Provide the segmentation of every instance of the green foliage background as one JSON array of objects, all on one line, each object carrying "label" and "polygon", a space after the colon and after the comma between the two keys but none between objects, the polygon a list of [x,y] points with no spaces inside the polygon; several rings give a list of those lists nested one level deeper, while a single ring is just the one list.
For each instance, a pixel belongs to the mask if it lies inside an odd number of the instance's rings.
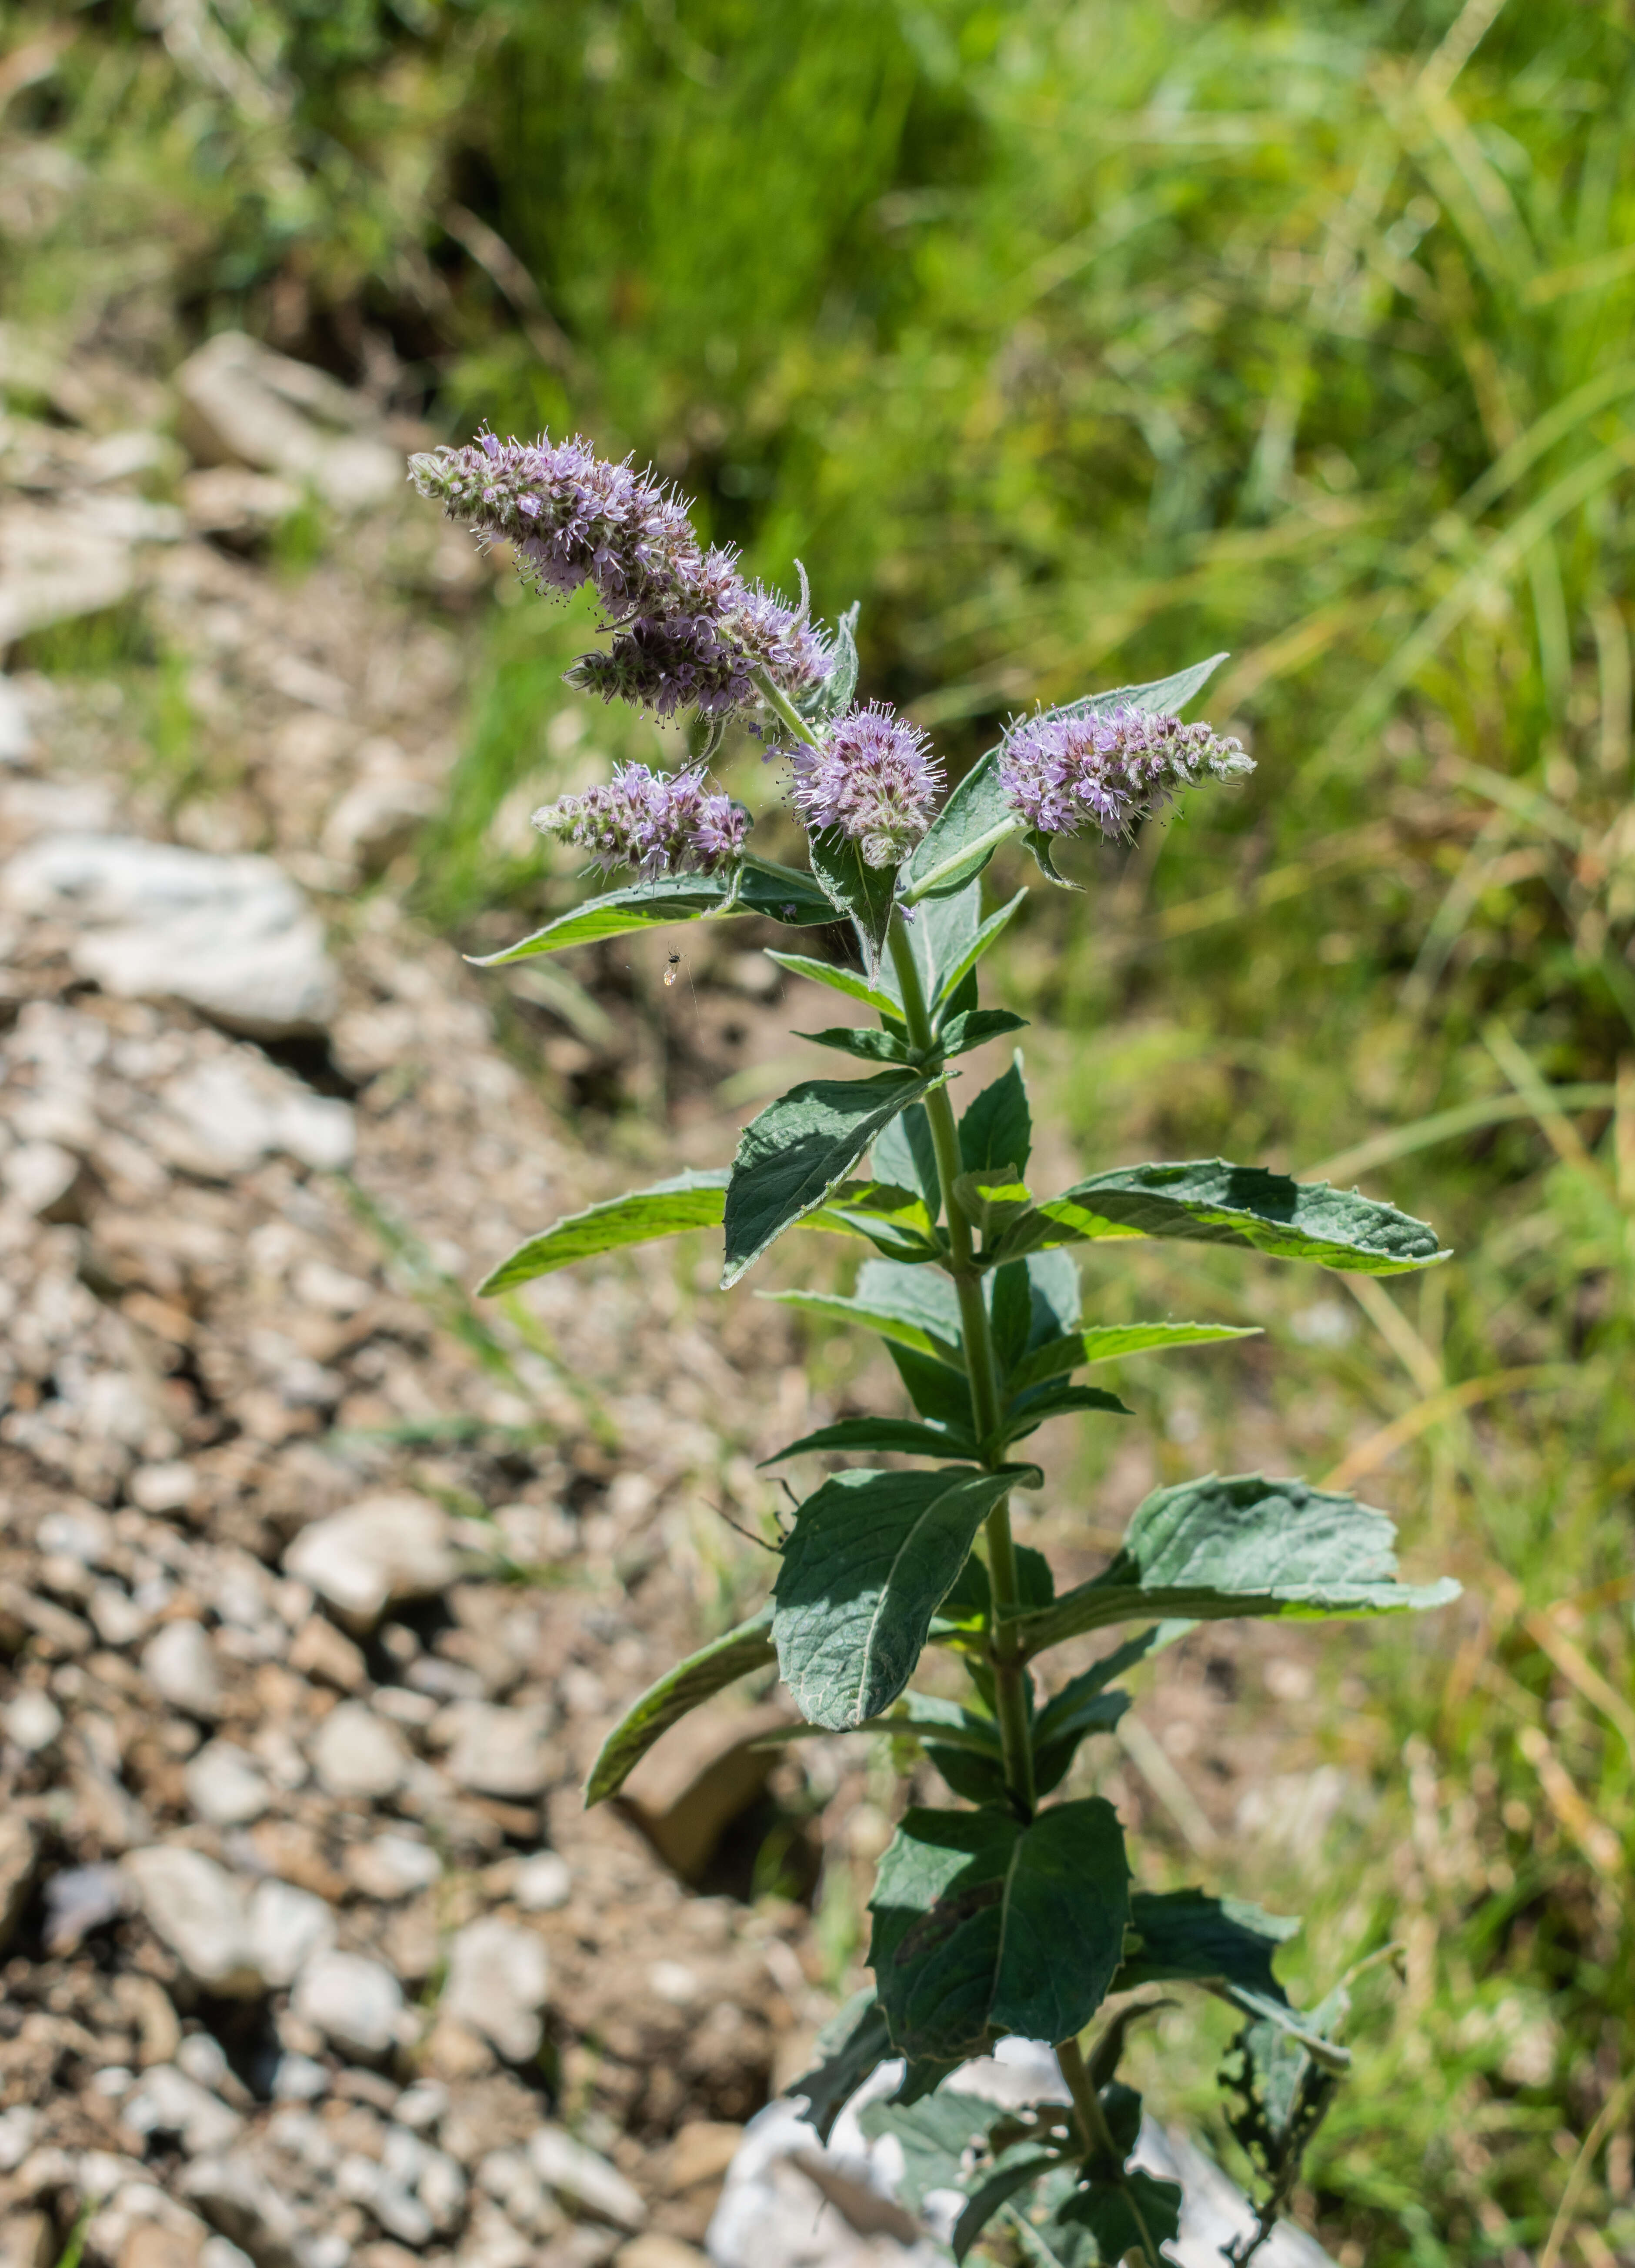
[{"label": "green foliage background", "polygon": [[[769,577],[806,558],[824,613],[861,597],[865,681],[932,724],[957,764],[1010,709],[1233,651],[1208,711],[1253,738],[1255,780],[1148,834],[1131,860],[1086,858],[1090,901],[1034,902],[1007,961],[1050,1104],[1086,1160],[1220,1149],[1307,1169],[1326,1160],[1447,1231],[1461,1259],[1407,1297],[1361,1290],[1356,1335],[1315,1327],[1251,1387],[1316,1469],[1370,1420],[1402,1445],[1381,1487],[1431,1565],[1464,1576],[1469,1610],[1438,1631],[1374,1637],[1327,1695],[1319,1738],[1375,1795],[1325,1835],[1307,1955],[1317,1979],[1394,1937],[1407,1945],[1405,1982],[1365,1993],[1359,2073],[1314,2156],[1308,2208],[1344,2264],[1635,2257],[1629,2125],[1635,2051],[1631,1927],[1631,1298],[1635,1257],[1635,820],[1631,819],[1631,520],[1635,435],[1635,18],[1615,1],[806,0],[171,0],[11,12],[11,124],[81,158],[95,185],[43,239],[0,247],[4,315],[42,324],[144,310],[156,360],[230,320],[354,376],[382,337],[401,360],[400,396],[447,432],[571,424],[659,462]],[[536,769],[571,631],[545,612],[497,608],[465,755],[423,853],[423,903],[461,933],[541,885],[484,832],[504,792]],[[1271,1899],[1300,1873],[1273,1852],[1234,1853],[1235,1887]],[[1240,1414],[1224,1400],[1193,1412],[1192,1470]],[[1263,1321],[1296,1318],[1255,1278]]]}]

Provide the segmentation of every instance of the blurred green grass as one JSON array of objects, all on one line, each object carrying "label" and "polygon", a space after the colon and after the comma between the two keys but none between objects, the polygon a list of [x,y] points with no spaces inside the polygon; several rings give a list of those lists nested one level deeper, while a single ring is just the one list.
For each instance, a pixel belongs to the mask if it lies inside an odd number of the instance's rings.
[{"label": "blurred green grass", "polygon": [[[1307,2210],[1344,2264],[1635,2258],[1632,1622],[1631,1269],[1635,1267],[1635,821],[1631,820],[1631,517],[1635,466],[1635,21],[1610,0],[1315,0],[1302,6],[1184,0],[814,0],[796,12],[725,0],[170,1],[154,33],[119,5],[12,11],[10,127],[82,166],[43,224],[0,241],[4,319],[112,342],[164,367],[207,328],[232,319],[351,377],[389,358],[394,401],[449,431],[572,423],[658,461],[768,576],[806,558],[825,612],[861,596],[865,675],[968,760],[1010,710],[1231,649],[1210,710],[1254,741],[1254,781],[1081,869],[1089,901],[1035,900],[1007,954],[1049,1094],[1076,1155],[1234,1152],[1342,1167],[1443,1227],[1459,1258],[1408,1298],[1373,1286],[1346,1332],[1344,1298],[1247,1286],[1280,1339],[1274,1361],[1184,1373],[1193,1463],[1257,1426],[1395,1506],[1416,1572],[1452,1563],[1469,1588],[1457,1616],[1335,1652],[1312,1740],[1358,1791],[1301,1861],[1270,1835],[1232,1854],[1235,1886],[1311,1911],[1303,1962],[1317,1984],[1388,1940],[1406,1946],[1404,1982],[1375,1974],[1359,2020],[1359,2072],[1315,2154]],[[556,677],[583,626],[536,608],[494,607],[449,800],[421,845],[427,915],[464,938],[534,909],[551,886],[516,821],[521,800],[628,745],[611,717],[584,729]],[[1192,1265],[1174,1296],[1241,1304],[1245,1280]]]}]

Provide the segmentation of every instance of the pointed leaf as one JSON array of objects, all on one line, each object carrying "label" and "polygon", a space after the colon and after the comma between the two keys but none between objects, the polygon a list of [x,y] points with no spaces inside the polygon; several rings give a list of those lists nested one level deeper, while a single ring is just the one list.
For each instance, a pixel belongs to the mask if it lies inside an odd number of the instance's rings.
[{"label": "pointed leaf", "polygon": [[1298,2039],[1326,2067],[1343,2071],[1351,2062],[1349,2051],[1312,2030],[1312,2018],[1292,2007],[1270,1965],[1277,1948],[1299,1932],[1298,1921],[1266,1913],[1251,1904],[1228,1897],[1217,1899],[1197,1888],[1164,1894],[1138,1892],[1132,1896],[1131,1936],[1114,1988],[1121,1992],[1155,1983],[1191,1982],[1206,1986],[1256,2020],[1268,2021]]},{"label": "pointed leaf", "polygon": [[933,1613],[960,1572],[985,1514],[1013,1484],[1010,1476],[862,1470],[836,1474],[801,1505],[784,1551],[774,1594],[773,1635],[783,1675],[807,1721],[843,1731],[882,1712],[906,1686],[924,1645]]},{"label": "pointed leaf", "polygon": [[843,712],[854,697],[858,674],[858,657],[854,636],[861,602],[855,602],[839,616],[831,646],[829,673],[820,686],[796,705],[804,719],[810,724],[821,724]]},{"label": "pointed leaf", "polygon": [[806,1218],[805,1226],[814,1229],[852,1234],[866,1239],[895,1263],[914,1264],[938,1258],[943,1252],[922,1195],[916,1189],[873,1180],[843,1182],[823,1206]]},{"label": "pointed leaf", "polygon": [[893,915],[897,876],[896,866],[874,867],[865,860],[860,844],[836,827],[814,830],[808,837],[808,852],[814,874],[838,912],[851,918],[864,952],[869,983],[878,981],[881,958]]},{"label": "pointed leaf", "polygon": [[841,964],[824,961],[807,956],[767,949],[767,957],[783,968],[859,1000],[880,1012],[901,1018],[901,1001],[883,989],[872,986],[861,972]]},{"label": "pointed leaf", "polygon": [[858,1059],[886,1064],[905,1065],[910,1063],[910,1051],[906,1039],[891,1030],[877,1027],[829,1027],[818,1032],[795,1031],[791,1035],[812,1043],[850,1054]]},{"label": "pointed leaf", "polygon": [[1315,1261],[1337,1270],[1387,1275],[1423,1267],[1445,1257],[1431,1228],[1387,1204],[1320,1184],[1300,1184],[1285,1176],[1218,1160],[1138,1166],[1097,1175],[1038,1205],[1007,1233],[1001,1256],[1072,1241],[1142,1236],[1246,1246],[1278,1256]]},{"label": "pointed leaf", "polygon": [[633,1191],[559,1219],[550,1228],[522,1244],[478,1285],[479,1296],[493,1294],[602,1252],[692,1229],[719,1225],[724,1216],[729,1173],[724,1168],[686,1172],[642,1190]]},{"label": "pointed leaf", "polygon": [[1027,1027],[1028,1020],[1008,1011],[994,1009],[974,1009],[950,1015],[938,1034],[938,1051],[946,1060],[954,1058],[1008,1032]]},{"label": "pointed leaf", "polygon": [[1134,1414],[1119,1397],[1101,1388],[1069,1386],[1042,1393],[1008,1411],[991,1438],[996,1447],[1026,1438],[1049,1419],[1063,1415],[1092,1412],[1128,1416]]},{"label": "pointed leaf", "polygon": [[1019,1179],[1024,1174],[1031,1151],[1031,1118],[1019,1052],[1005,1072],[976,1096],[958,1122],[961,1163],[966,1174],[981,1174],[1010,1168]]},{"label": "pointed leaf", "polygon": [[1033,1248],[1044,1240],[1032,1232],[1039,1219],[1032,1192],[1008,1165],[961,1173],[954,1183],[954,1197],[984,1238],[983,1262],[1007,1264],[1022,1255],[1033,1256]]},{"label": "pointed leaf", "polygon": [[1227,655],[1223,652],[1164,678],[1084,696],[1049,713],[1065,718],[1107,713],[1116,708],[1131,708],[1143,713],[1175,715],[1193,700]]},{"label": "pointed leaf", "polygon": [[1103,1574],[1019,1621],[1021,1643],[1030,1654],[1085,1631],[1129,1620],[1247,1616],[1362,1616],[1440,1606],[1460,1594],[1452,1580],[1414,1588],[1396,1580],[1393,1524],[1385,1514],[1345,1496],[1323,1491],[1301,1480],[1211,1476],[1155,1491],[1136,1509],[1117,1557]]},{"label": "pointed leaf", "polygon": [[1258,1328],[1181,1322],[1167,1322],[1097,1327],[1049,1339],[1036,1346],[1012,1369],[1005,1382],[1014,1395],[1083,1366],[1119,1359],[1136,1352],[1216,1342],[1259,1335]]},{"label": "pointed leaf", "polygon": [[1011,2146],[968,2183],[968,2199],[952,2230],[951,2245],[956,2263],[963,2263],[973,2245],[1002,2206],[1020,2191],[1034,2185],[1042,2175],[1062,2161],[1064,2153],[1060,2144],[1046,2139],[1032,2139]]},{"label": "pointed leaf", "polygon": [[741,1134],[726,1194],[724,1288],[735,1282],[779,1234],[837,1190],[858,1160],[894,1117],[926,1092],[930,1082],[897,1071],[852,1082],[815,1081],[800,1084],[765,1108]]},{"label": "pointed leaf", "polygon": [[947,963],[940,974],[937,993],[930,1004],[934,1013],[946,1006],[961,982],[1000,936],[1024,903],[1028,892],[1023,888],[1002,909],[985,919],[963,946]]},{"label": "pointed leaf", "polygon": [[1052,1807],[1025,1825],[1008,1813],[910,1810],[881,1860],[872,1908],[874,1924],[870,1958],[895,2047],[910,2055],[970,2056],[1005,2033],[1057,2042],[1081,2030],[1101,2003],[1118,1964],[1129,1912],[1128,1867],[1116,1815],[1104,1799],[1094,1798]]},{"label": "pointed leaf", "polygon": [[922,1418],[968,1436],[975,1424],[968,1380],[964,1372],[890,1340],[887,1349],[913,1405]]},{"label": "pointed leaf", "polygon": [[897,1344],[929,1356],[964,1374],[957,1298],[951,1282],[939,1273],[885,1261],[868,1263],[859,1272],[857,1295],[851,1297],[799,1290],[764,1294],[770,1300],[840,1322],[860,1324]]},{"label": "pointed leaf", "polygon": [[999,778],[1000,748],[988,751],[955,787],[908,864],[903,896],[910,903],[958,892],[980,875],[998,844],[1022,828],[1022,819],[1008,802]]},{"label": "pointed leaf", "polygon": [[1148,1655],[1184,1636],[1193,1624],[1179,1620],[1151,1627],[1109,1653],[1058,1690],[1038,1714],[1033,1729],[1035,1790],[1042,1797],[1060,1785],[1085,1737],[1114,1730],[1130,1705],[1129,1695],[1111,1689],[1114,1681]]},{"label": "pointed leaf", "polygon": [[[927,1005],[940,996],[944,976],[965,954],[982,926],[980,880],[974,880],[957,890],[929,898],[904,921],[902,932],[916,964]],[[881,982],[897,1003],[901,1015],[901,993],[894,964],[888,960],[881,970]],[[951,1003],[954,1012],[976,1004],[961,998]]]},{"label": "pointed leaf", "polygon": [[941,1209],[940,1181],[930,1123],[923,1104],[916,1104],[887,1127],[873,1149],[873,1171],[884,1180],[919,1189],[931,1220],[936,1222]]},{"label": "pointed leaf", "polygon": [[776,1657],[770,1636],[774,1605],[770,1600],[755,1616],[707,1645],[671,1669],[637,1698],[604,1742],[586,1785],[586,1801],[591,1807],[615,1793],[635,1765],[666,1730],[697,1706],[746,1674],[770,1665]]},{"label": "pointed leaf", "polygon": [[851,1997],[818,2033],[813,2047],[817,2060],[811,2070],[792,2082],[786,2092],[806,2102],[806,2117],[826,2144],[837,2117],[847,2101],[891,2052],[887,2028],[873,1987],[865,1987]]},{"label": "pointed leaf", "polygon": [[1057,2205],[1055,2219],[1058,2226],[1085,2229],[1094,2240],[1101,2262],[1119,2262],[1133,2251],[1145,2257],[1151,2250],[1173,2241],[1178,2235],[1182,2198],[1181,2183],[1141,2169],[1127,2167],[1116,2177],[1099,2175],[1082,2180],[1071,2196]]},{"label": "pointed leaf", "polygon": [[866,1417],[840,1421],[804,1436],[762,1462],[762,1466],[775,1464],[799,1453],[893,1453],[974,1461],[978,1454],[975,1440],[908,1419]]},{"label": "pointed leaf", "polygon": [[1082,887],[1060,873],[1054,861],[1055,836],[1034,828],[1028,828],[1021,838],[1044,877],[1056,887],[1077,894],[1082,894]]},{"label": "pointed leaf", "polygon": [[735,874],[674,874],[630,885],[578,906],[516,944],[491,955],[473,957],[474,966],[489,968],[662,924],[729,914],[756,915],[794,925],[809,926],[834,920],[834,904],[807,873],[761,860],[748,858]]}]

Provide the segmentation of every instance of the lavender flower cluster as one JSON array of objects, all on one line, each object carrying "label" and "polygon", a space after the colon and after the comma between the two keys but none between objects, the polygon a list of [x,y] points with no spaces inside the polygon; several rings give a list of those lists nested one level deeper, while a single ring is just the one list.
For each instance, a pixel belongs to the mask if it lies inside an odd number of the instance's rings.
[{"label": "lavender flower cluster", "polygon": [[692,770],[672,775],[657,773],[639,762],[615,765],[611,781],[563,798],[533,814],[533,825],[542,833],[589,853],[593,863],[606,870],[631,865],[647,880],[671,873],[709,873],[741,857],[748,814],[724,793],[708,792],[703,770]]},{"label": "lavender flower cluster", "polygon": [[818,747],[797,746],[791,750],[793,803],[809,829],[834,828],[859,843],[865,862],[878,868],[896,865],[925,834],[944,784],[944,774],[925,735],[882,703],[853,708],[829,726]]},{"label": "lavender flower cluster", "polygon": [[1241,777],[1254,768],[1238,740],[1216,735],[1208,725],[1122,705],[1103,714],[1037,716],[1011,728],[1004,745],[998,774],[1010,805],[1042,835],[1073,834],[1094,825],[1108,838],[1128,836],[1137,818],[1164,803],[1205,772],[1220,780]]},{"label": "lavender flower cluster", "polygon": [[806,603],[797,609],[740,577],[732,552],[701,546],[683,500],[645,473],[599,458],[585,441],[519,443],[485,433],[475,444],[416,455],[409,467],[416,487],[486,541],[508,541],[525,578],[540,589],[566,596],[587,583],[594,588],[615,634],[610,650],[581,656],[569,680],[584,689],[669,713],[690,704],[716,718],[755,702],[760,672],[788,699],[799,699],[825,681],[831,658],[808,622]]}]

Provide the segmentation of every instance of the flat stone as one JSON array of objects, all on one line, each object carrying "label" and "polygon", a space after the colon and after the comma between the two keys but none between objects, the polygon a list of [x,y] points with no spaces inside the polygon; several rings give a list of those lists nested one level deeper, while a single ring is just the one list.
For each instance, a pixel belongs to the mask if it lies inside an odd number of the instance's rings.
[{"label": "flat stone", "polygon": [[542,1710],[499,1706],[473,1701],[452,1704],[444,1719],[454,1734],[445,1767],[455,1785],[469,1792],[512,1800],[537,1798],[549,1783],[549,1720]]},{"label": "flat stone", "polygon": [[310,2024],[342,2052],[368,2062],[386,2055],[396,2043],[405,2005],[397,1980],[379,1963],[357,1955],[330,1951],[307,1962],[298,1979],[291,2004],[296,2016]]},{"label": "flat stone", "polygon": [[172,2065],[159,2065],[150,2069],[122,2102],[121,2122],[136,2135],[170,2134],[179,2137],[187,2154],[195,2156],[224,2150],[232,2144],[242,2128],[243,2119],[212,2093]]},{"label": "flat stone", "polygon": [[438,2013],[470,2028],[490,2041],[500,2054],[514,2063],[527,2063],[538,2051],[542,2036],[541,2012],[546,2003],[549,1968],[545,1946],[535,1932],[491,1915],[470,1923],[455,1935],[450,1953],[447,1978]]},{"label": "flat stone", "polygon": [[162,1625],[147,1642],[141,1657],[142,1672],[163,1700],[187,1715],[211,1722],[221,1714],[223,1696],[220,1669],[213,1646],[203,1625],[196,1621],[180,1619]]},{"label": "flat stone", "polygon": [[14,1814],[0,1814],[0,1951],[9,1944],[20,1922],[33,1888],[39,1858],[39,1847],[33,1828],[26,1819]]},{"label": "flat stone", "polygon": [[313,1035],[324,1030],[337,1005],[337,983],[319,924],[300,891],[272,860],[258,856],[224,856],[133,838],[61,833],[40,837],[12,857],[0,881],[0,904],[14,914],[70,922],[78,928],[69,952],[75,972],[119,997],[181,1000],[232,1029],[258,1039]]},{"label": "flat stone", "polygon": [[325,1616],[313,1613],[306,1617],[298,1631],[288,1654],[289,1666],[299,1675],[343,1692],[355,1692],[366,1682],[366,1666],[360,1648]]},{"label": "flat stone", "polygon": [[527,2141],[527,2159],[540,2180],[563,2200],[598,2219],[632,2233],[641,2230],[648,2216],[645,2203],[631,2183],[606,2160],[558,2126],[546,2122],[536,2128]]},{"label": "flat stone", "polygon": [[394,1492],[365,1498],[342,1512],[311,1523],[298,1533],[284,1554],[284,1569],[314,1590],[351,1629],[361,1634],[372,1630],[389,1605],[444,1591],[455,1579],[459,1566],[450,1537],[450,1523],[441,1506],[423,1497]]},{"label": "flat stone", "polygon": [[145,1129],[151,1145],[172,1164],[204,1176],[226,1179],[248,1171],[267,1156],[284,1153],[316,1170],[340,1171],[350,1165],[355,1149],[354,1114],[344,1101],[317,1094],[262,1060],[239,1053],[199,1063],[159,1090],[160,1116]]},{"label": "flat stone", "polygon": [[157,2219],[141,2219],[133,2224],[118,2254],[117,2268],[198,2268],[207,2231],[189,2215],[182,2225]]},{"label": "flat stone", "polygon": [[249,1753],[226,1740],[215,1740],[198,1751],[186,1766],[183,1786],[193,1813],[210,1824],[222,1827],[247,1824],[263,1815],[271,1802],[271,1791]]},{"label": "flat stone", "polygon": [[196,1985],[224,1998],[254,1998],[262,1991],[262,1980],[254,1957],[246,1911],[237,1883],[223,1868],[200,1852],[175,1845],[157,1845],[129,1853],[122,1864],[150,1925],[176,1955]]},{"label": "flat stone", "polygon": [[782,1704],[775,1701],[753,1709],[728,1704],[706,1705],[669,1731],[639,1761],[624,1783],[617,1800],[669,1866],[686,1881],[697,1880],[725,1830],[761,1793],[777,1759],[775,1749],[756,1749],[752,1743],[789,1724],[789,1712]]},{"label": "flat stone", "polygon": [[126,599],[135,587],[136,564],[129,544],[113,541],[88,522],[76,522],[63,512],[13,503],[0,516],[0,646],[9,645],[33,631],[85,615],[102,612]]},{"label": "flat stone", "polygon": [[315,489],[328,504],[343,511],[360,509],[398,493],[404,479],[404,459],[384,441],[360,430],[370,418],[369,406],[321,371],[276,354],[239,331],[217,333],[185,362],[176,374],[184,441],[197,460],[206,466],[234,461]]},{"label": "flat stone", "polygon": [[59,2250],[55,2228],[50,2216],[41,2210],[9,2213],[0,2220],[0,2268],[49,2268]]},{"label": "flat stone", "polygon": [[312,1764],[320,1785],[335,1798],[380,1800],[394,1793],[402,1785],[409,1767],[410,1759],[397,1731],[359,1701],[340,1702],[323,1720],[312,1743]]},{"label": "flat stone", "polygon": [[269,1986],[289,1986],[308,1962],[332,1949],[335,1933],[335,1920],[328,1904],[310,1892],[275,1878],[259,1881],[250,1896],[248,1912],[249,1940],[255,1962]]}]

